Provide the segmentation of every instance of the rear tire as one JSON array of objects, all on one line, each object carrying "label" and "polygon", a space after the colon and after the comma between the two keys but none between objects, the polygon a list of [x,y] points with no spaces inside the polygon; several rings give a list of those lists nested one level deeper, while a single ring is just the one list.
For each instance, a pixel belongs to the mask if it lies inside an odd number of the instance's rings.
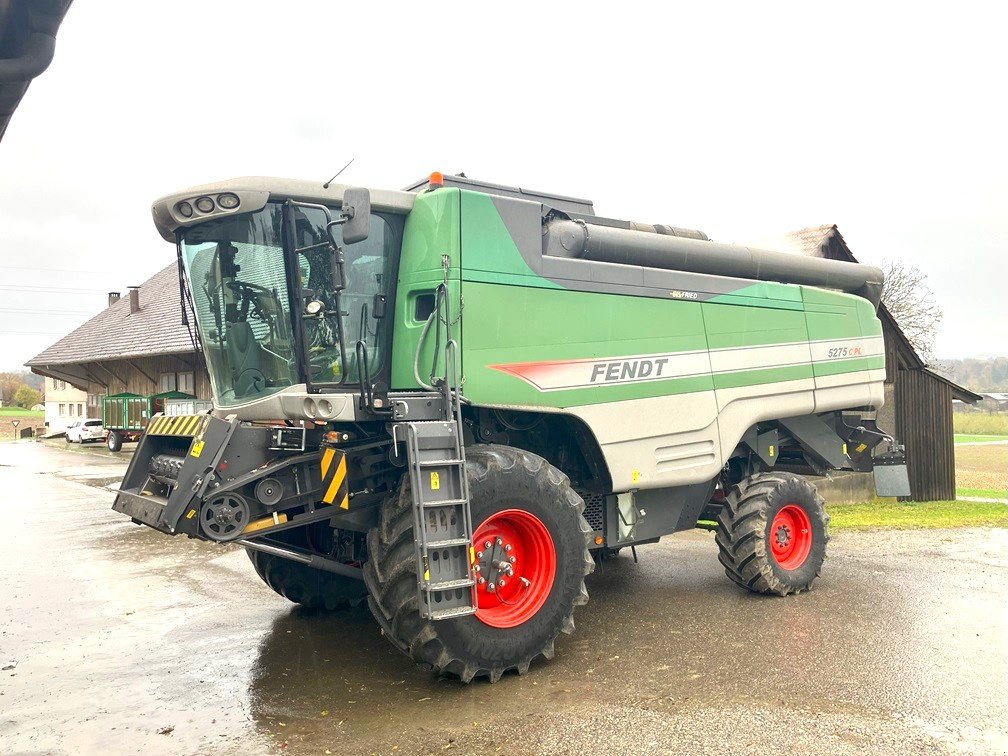
[{"label": "rear tire", "polygon": [[[538,543],[552,541],[554,560],[543,559],[552,565],[550,590],[517,618],[489,614],[434,621],[421,618],[419,611],[412,503],[408,477],[404,477],[399,492],[389,496],[382,505],[380,525],[368,533],[369,560],[364,569],[370,607],[389,641],[423,667],[458,676],[467,683],[477,676],[496,682],[506,670],[514,670],[523,675],[536,657],[553,658],[555,639],[560,632],[574,632],[573,609],[589,600],[583,578],[595,567],[588,548],[592,531],[582,515],[585,503],[572,489],[567,477],[539,456],[508,446],[478,445],[466,449],[472,519],[475,532],[488,523],[500,522],[500,513],[517,521],[536,522],[531,531],[545,530],[549,536]],[[511,595],[516,604],[526,597]],[[529,596],[537,594],[533,583]]]},{"label": "rear tire", "polygon": [[719,548],[719,558],[729,578],[741,586],[753,592],[783,596],[808,590],[819,575],[826,555],[829,519],[823,508],[823,500],[809,481],[794,474],[773,472],[753,475],[734,486],[724,502],[718,521],[716,540]]},{"label": "rear tire", "polygon": [[[278,594],[292,602],[310,609],[334,611],[359,605],[367,595],[366,587],[362,581],[315,568],[274,555],[248,549],[247,554],[257,573],[266,585]],[[284,541],[303,548],[308,547],[302,529],[281,533]]]},{"label": "rear tire", "polygon": [[123,444],[122,437],[114,431],[109,431],[106,441],[109,451],[113,452],[117,452],[121,450]]}]

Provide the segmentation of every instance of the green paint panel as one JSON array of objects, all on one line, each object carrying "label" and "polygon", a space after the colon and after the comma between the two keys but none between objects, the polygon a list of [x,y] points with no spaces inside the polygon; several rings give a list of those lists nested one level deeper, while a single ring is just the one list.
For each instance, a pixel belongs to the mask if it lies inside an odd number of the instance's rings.
[{"label": "green paint panel", "polygon": [[702,305],[708,341],[710,349],[716,349],[781,343],[802,342],[808,340],[804,311],[745,305],[720,304],[710,300]]},{"label": "green paint panel", "polygon": [[871,369],[880,369],[885,367],[885,357],[881,355],[868,357],[840,360],[825,363],[821,362],[814,365],[816,376],[822,376],[837,375],[843,373],[859,372]]},{"label": "green paint panel", "polygon": [[[395,307],[391,385],[395,389],[415,389],[419,387],[414,378],[413,369],[416,346],[425,322],[415,319],[417,297],[432,295],[444,278],[442,256],[446,254],[450,257],[448,282],[452,311],[457,315],[459,309],[461,228],[460,191],[456,189],[446,188],[419,194],[405,224]],[[422,379],[429,372],[433,353],[433,337],[425,342],[420,361]],[[453,332],[456,339],[461,337],[460,329],[457,325]]]},{"label": "green paint panel", "polygon": [[699,303],[534,288],[515,287],[465,281],[462,288],[466,306],[464,318],[464,362],[466,377],[465,396],[477,404],[512,404],[563,407],[713,389],[710,375],[645,383],[598,386],[577,389],[542,392],[518,377],[487,367],[488,365],[559,360],[590,359],[703,350],[706,346]]},{"label": "green paint panel", "polygon": [[720,389],[736,388],[744,386],[813,378],[812,365],[795,365],[791,366],[768,368],[715,374],[713,378],[715,388]]}]

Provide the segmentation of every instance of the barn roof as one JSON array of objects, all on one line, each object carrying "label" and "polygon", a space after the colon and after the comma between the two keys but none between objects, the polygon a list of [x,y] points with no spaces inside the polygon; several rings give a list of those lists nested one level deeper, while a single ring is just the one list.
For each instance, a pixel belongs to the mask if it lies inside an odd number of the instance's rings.
[{"label": "barn roof", "polygon": [[129,296],[122,297],[91,319],[59,340],[25,364],[30,367],[43,368],[47,366],[126,359],[153,355],[191,353],[194,349],[189,331],[182,321],[180,306],[181,298],[177,265],[172,263],[139,286],[139,311],[132,314]]}]

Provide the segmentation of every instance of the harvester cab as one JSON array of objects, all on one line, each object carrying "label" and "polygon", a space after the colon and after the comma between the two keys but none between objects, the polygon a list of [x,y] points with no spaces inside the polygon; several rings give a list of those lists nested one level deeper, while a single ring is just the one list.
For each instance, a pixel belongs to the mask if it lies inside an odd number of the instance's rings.
[{"label": "harvester cab", "polygon": [[908,495],[903,449],[875,425],[885,371],[881,326],[875,314],[883,278],[873,267],[715,243],[699,231],[598,217],[587,200],[435,175],[403,192],[254,177],[198,187],[164,197],[152,207],[156,227],[177,249],[184,310],[213,385],[214,412],[203,415],[153,417],[135,454],[113,508],[165,533],[243,545],[264,583],[298,604],[334,609],[366,599],[388,638],[416,661],[464,679],[526,670],[537,656],[551,657],[557,633],[573,631],[573,609],[587,600],[584,578],[598,559],[716,519],[718,551],[728,577],[751,591],[784,595],[808,589],[819,574],[828,537],[823,503],[809,479],[836,470],[875,471],[881,494]]}]

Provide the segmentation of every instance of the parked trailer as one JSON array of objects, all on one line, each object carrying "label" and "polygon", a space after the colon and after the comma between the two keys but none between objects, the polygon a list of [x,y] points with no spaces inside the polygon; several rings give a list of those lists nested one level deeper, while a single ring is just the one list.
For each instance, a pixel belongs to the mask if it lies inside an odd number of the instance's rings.
[{"label": "parked trailer", "polygon": [[138,441],[147,428],[150,420],[156,413],[183,414],[193,414],[206,411],[213,406],[198,400],[191,394],[177,391],[169,391],[145,396],[132,393],[121,393],[104,397],[102,404],[102,417],[104,426],[108,434],[106,440],[109,450],[115,452],[120,451],[124,442]]},{"label": "parked trailer", "polygon": [[714,519],[719,557],[729,578],[752,592],[783,595],[809,590],[824,564],[828,518],[810,477],[836,470],[875,471],[880,494],[901,494],[907,485],[902,447],[875,426],[875,411],[882,405],[885,358],[878,304],[883,274],[874,267],[715,243],[699,231],[598,217],[589,201],[437,175],[407,191],[385,191],[271,178],[236,179],[174,193],[153,205],[156,227],[175,247],[214,390],[214,414],[153,418],[131,462],[113,508],[163,533],[243,546],[265,585],[298,604],[335,610],[366,598],[387,639],[421,665],[468,680],[526,671],[536,658],[552,658],[556,636],[574,629],[573,611],[589,599],[584,580],[597,561]]}]

